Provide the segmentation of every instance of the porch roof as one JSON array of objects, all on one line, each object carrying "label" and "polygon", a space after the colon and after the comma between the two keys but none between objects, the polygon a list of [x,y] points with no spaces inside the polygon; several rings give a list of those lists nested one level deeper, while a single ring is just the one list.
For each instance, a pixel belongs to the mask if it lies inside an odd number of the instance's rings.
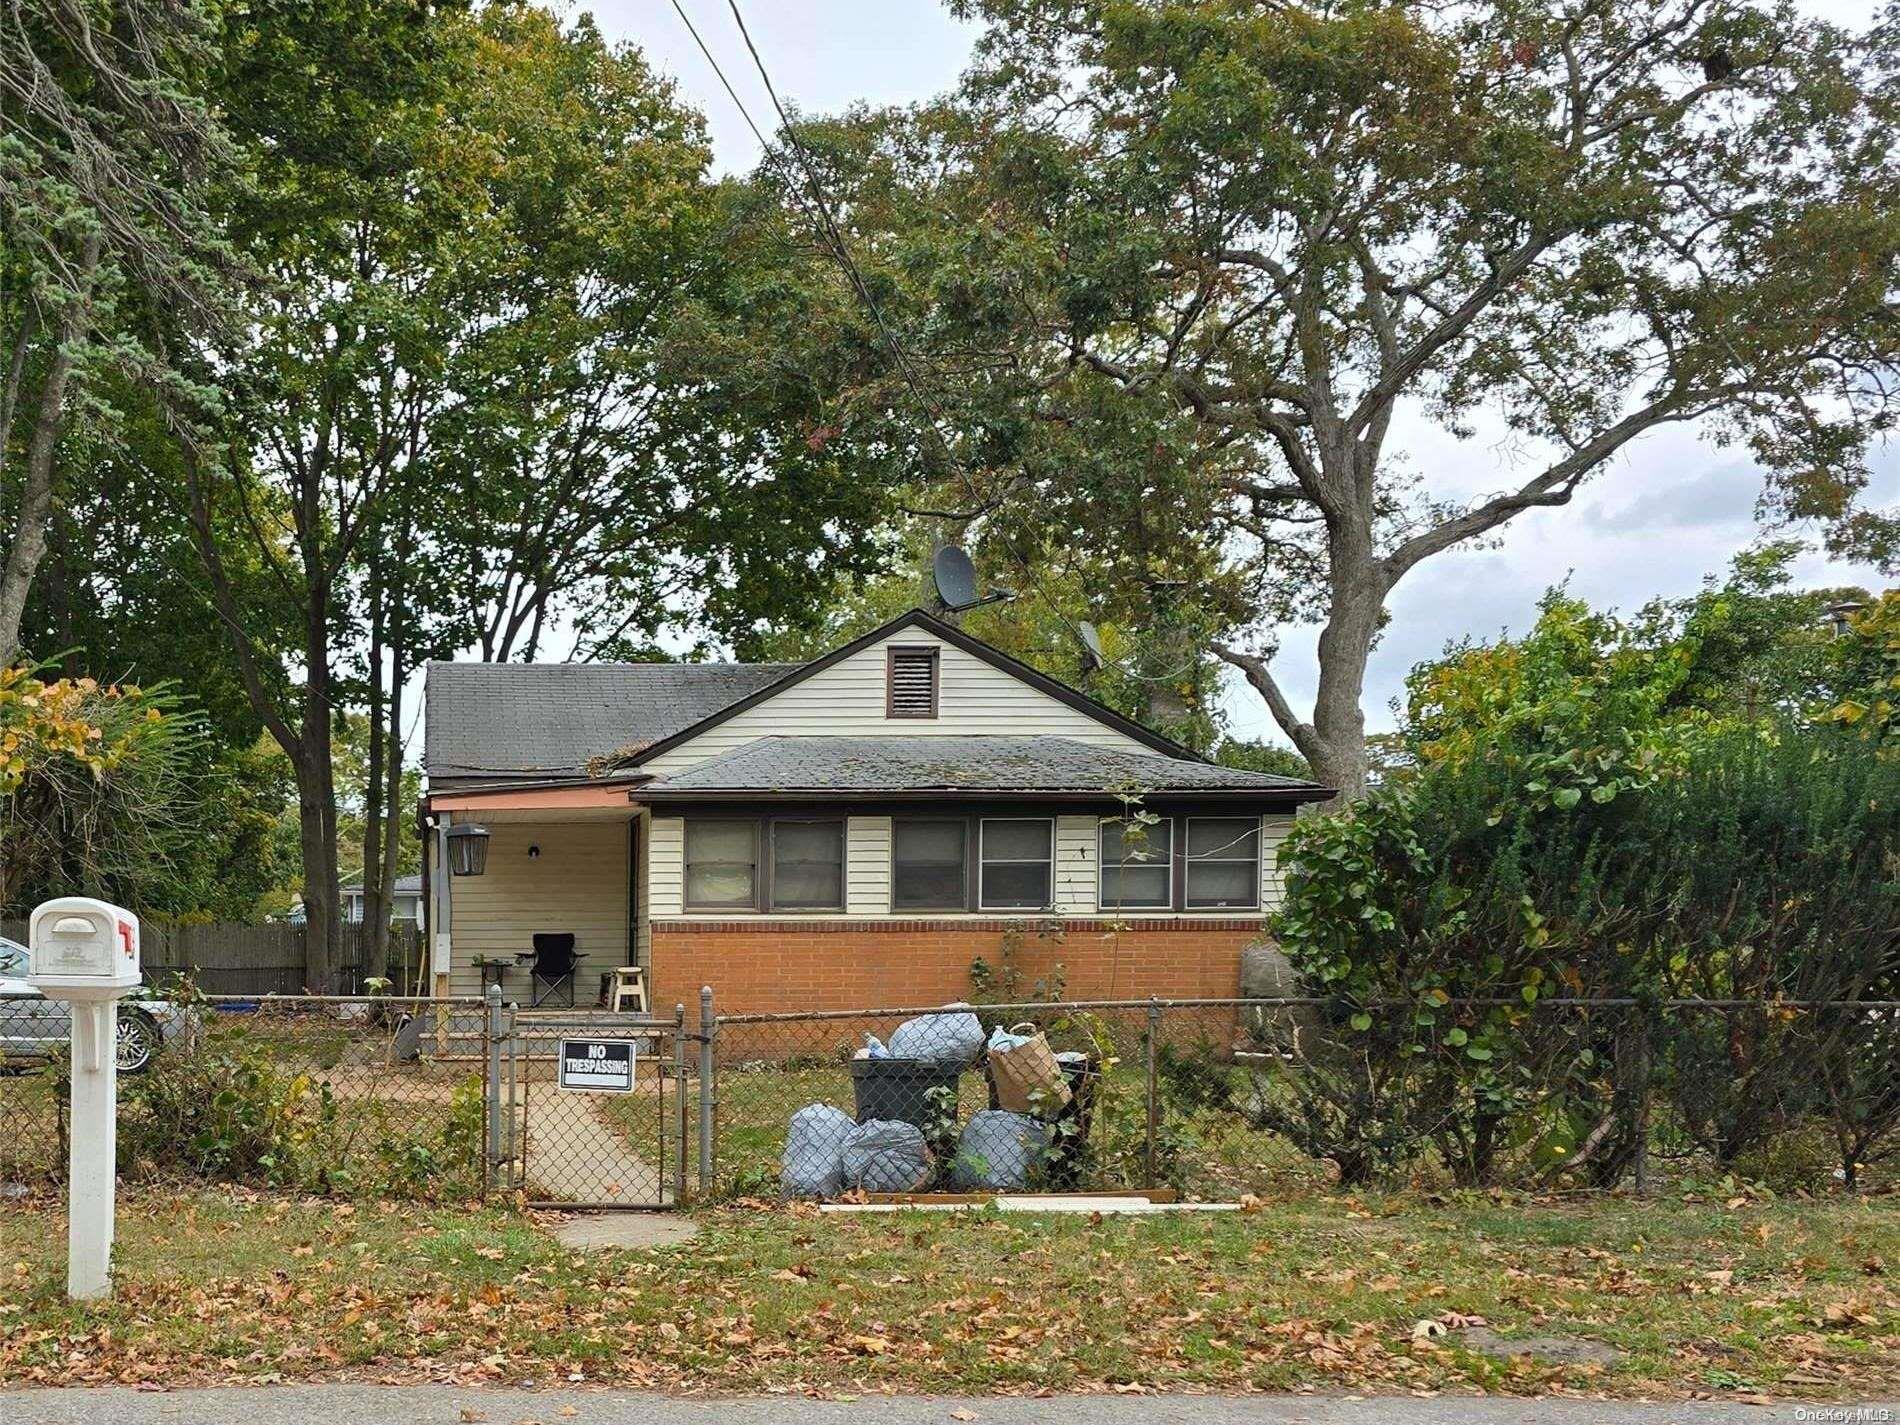
[{"label": "porch roof", "polygon": [[724,755],[638,787],[631,795],[642,802],[795,794],[1057,794],[1182,793],[1247,794],[1296,802],[1329,797],[1328,789],[1291,778],[1103,746],[1059,736],[950,736],[910,737],[774,736],[754,740]]}]

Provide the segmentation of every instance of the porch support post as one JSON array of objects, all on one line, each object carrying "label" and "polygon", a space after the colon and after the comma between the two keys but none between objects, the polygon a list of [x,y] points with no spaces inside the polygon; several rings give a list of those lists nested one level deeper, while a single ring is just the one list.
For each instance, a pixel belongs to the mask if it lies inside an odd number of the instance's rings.
[{"label": "porch support post", "polygon": [[452,874],[449,867],[447,833],[453,814],[445,812],[439,816],[434,830],[431,887],[433,898],[431,925],[430,962],[434,997],[446,998],[449,992],[452,938]]}]

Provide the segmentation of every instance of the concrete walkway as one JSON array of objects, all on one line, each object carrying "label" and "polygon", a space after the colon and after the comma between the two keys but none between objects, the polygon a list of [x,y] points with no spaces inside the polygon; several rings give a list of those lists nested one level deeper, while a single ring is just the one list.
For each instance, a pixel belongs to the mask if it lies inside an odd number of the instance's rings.
[{"label": "concrete walkway", "polygon": [[[670,1188],[658,1168],[635,1154],[621,1134],[603,1117],[603,1096],[563,1091],[551,1083],[538,1082],[524,1085],[527,1135],[527,1176],[529,1196],[593,1204],[657,1205],[670,1200]],[[658,1106],[644,1100],[639,1107],[657,1116]]]},{"label": "concrete walkway", "polygon": [[636,1392],[488,1390],[447,1387],[285,1386],[146,1392],[125,1389],[0,1391],[0,1416],[11,1425],[328,1425],[347,1420],[353,1425],[723,1425],[932,1425],[949,1421],[1009,1425],[1666,1425],[1763,1425],[1802,1422],[1878,1425],[1900,1422],[1900,1402],[1851,1406],[1762,1406],[1714,1400],[1644,1404],[1575,1400],[1517,1400],[1444,1396],[1430,1399],[1290,1396],[1105,1396],[1025,1398],[862,1397],[854,1401],[816,1401],[793,1396],[688,1400]]}]

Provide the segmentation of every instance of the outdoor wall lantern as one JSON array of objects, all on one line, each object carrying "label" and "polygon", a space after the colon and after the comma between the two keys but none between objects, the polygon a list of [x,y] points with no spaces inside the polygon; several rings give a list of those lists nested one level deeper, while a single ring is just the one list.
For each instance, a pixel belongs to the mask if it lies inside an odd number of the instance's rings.
[{"label": "outdoor wall lantern", "polygon": [[450,872],[455,876],[479,876],[485,872],[490,836],[488,829],[478,824],[464,823],[450,826],[446,834]]}]

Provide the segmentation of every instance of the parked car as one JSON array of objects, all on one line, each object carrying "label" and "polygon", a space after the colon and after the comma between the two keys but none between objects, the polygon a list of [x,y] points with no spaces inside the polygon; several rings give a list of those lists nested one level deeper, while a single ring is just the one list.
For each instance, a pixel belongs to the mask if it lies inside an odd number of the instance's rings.
[{"label": "parked car", "polygon": [[[71,1017],[68,1002],[48,999],[26,982],[29,950],[16,942],[0,936],[0,1065],[17,1060],[40,1060],[70,1041]],[[120,1002],[117,1020],[117,1065],[121,1072],[137,1074],[149,1068],[160,1052],[168,1046],[188,1045],[196,1037],[202,1022],[196,1009],[167,1001],[142,988]]]}]

